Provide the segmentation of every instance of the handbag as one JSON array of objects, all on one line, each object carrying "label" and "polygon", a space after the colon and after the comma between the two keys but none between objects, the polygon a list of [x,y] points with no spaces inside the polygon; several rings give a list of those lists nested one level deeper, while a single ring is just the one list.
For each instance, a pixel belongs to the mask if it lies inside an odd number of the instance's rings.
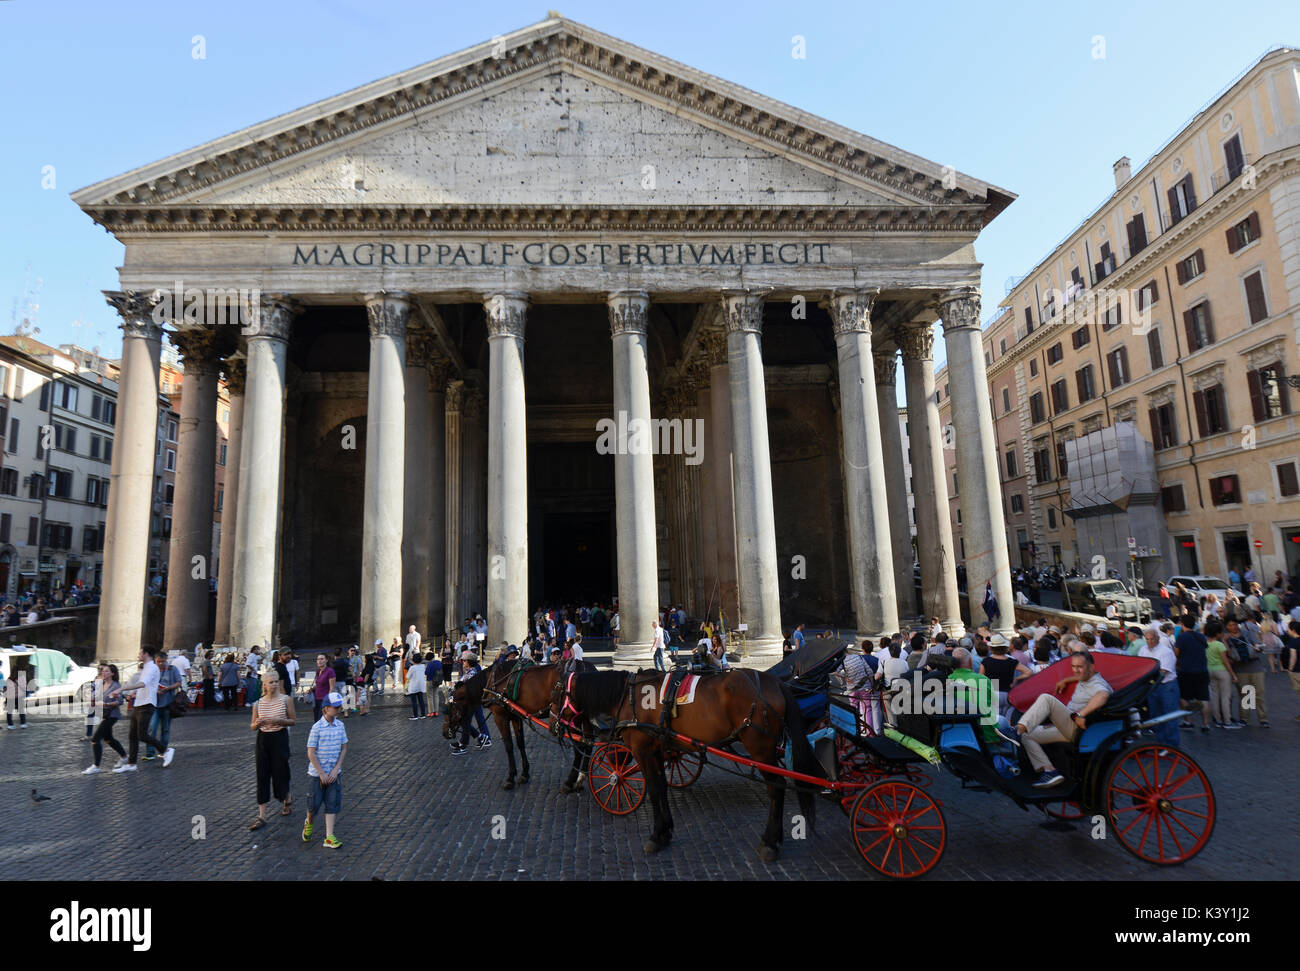
[{"label": "handbag", "polygon": [[188,711],[190,706],[188,698],[183,688],[172,691],[172,698],[168,706],[171,713],[172,717],[183,717]]}]

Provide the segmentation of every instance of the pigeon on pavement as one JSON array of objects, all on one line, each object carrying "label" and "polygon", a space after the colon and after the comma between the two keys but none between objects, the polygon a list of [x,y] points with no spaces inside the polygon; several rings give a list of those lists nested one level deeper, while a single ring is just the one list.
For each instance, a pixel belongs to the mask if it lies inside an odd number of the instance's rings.
[{"label": "pigeon on pavement", "polygon": [[39,794],[36,789],[31,789],[31,798],[34,804],[40,805],[39,804],[46,801],[51,801],[51,797]]}]

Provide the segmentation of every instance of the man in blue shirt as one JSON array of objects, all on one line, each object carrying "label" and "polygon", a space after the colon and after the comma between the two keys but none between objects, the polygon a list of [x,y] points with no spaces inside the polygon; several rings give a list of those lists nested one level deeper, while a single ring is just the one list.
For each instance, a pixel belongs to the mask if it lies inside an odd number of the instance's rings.
[{"label": "man in blue shirt", "polygon": [[[1177,656],[1177,674],[1182,707],[1191,711],[1200,711],[1202,721],[1201,732],[1209,734],[1209,674],[1207,656],[1208,642],[1205,636],[1195,629],[1195,618],[1190,614],[1184,614],[1181,622],[1183,628],[1174,640],[1174,649]],[[1183,728],[1189,729],[1193,727],[1190,717],[1181,724]]]},{"label": "man in blue shirt", "polygon": [[800,649],[804,646],[805,638],[803,631],[804,624],[800,623],[796,627],[793,632],[791,637],[796,651]]},{"label": "man in blue shirt", "polygon": [[325,813],[326,837],[323,846],[332,849],[341,847],[342,843],[333,834],[335,817],[341,809],[341,772],[346,752],[348,738],[343,721],[339,716],[344,703],[341,695],[336,690],[325,697],[321,718],[312,726],[307,744],[308,768],[311,791],[307,815],[302,834],[303,842],[310,842],[313,831],[313,816],[323,808]]},{"label": "man in blue shirt", "polygon": [[442,713],[443,707],[443,667],[437,654],[431,652],[427,655],[430,661],[425,665],[426,683],[426,692],[428,696],[428,709],[427,718],[433,718]]}]

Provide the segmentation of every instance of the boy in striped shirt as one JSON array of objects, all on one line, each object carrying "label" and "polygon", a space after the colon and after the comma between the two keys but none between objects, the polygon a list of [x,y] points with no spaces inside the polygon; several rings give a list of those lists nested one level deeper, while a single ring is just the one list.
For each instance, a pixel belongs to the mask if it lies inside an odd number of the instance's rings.
[{"label": "boy in striped shirt", "polygon": [[336,691],[330,693],[324,701],[321,718],[312,726],[307,744],[309,785],[311,790],[307,815],[302,834],[303,842],[310,842],[313,830],[313,817],[323,806],[325,814],[326,838],[323,845],[331,850],[343,845],[333,834],[335,818],[341,808],[341,775],[348,739],[342,719],[338,717],[344,703],[341,694]]}]

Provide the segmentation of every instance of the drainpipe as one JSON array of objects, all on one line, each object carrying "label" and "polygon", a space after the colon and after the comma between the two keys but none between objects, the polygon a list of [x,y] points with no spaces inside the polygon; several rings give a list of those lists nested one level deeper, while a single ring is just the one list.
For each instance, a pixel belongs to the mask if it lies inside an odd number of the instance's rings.
[{"label": "drainpipe", "polygon": [[1171,323],[1177,353],[1176,360],[1180,374],[1180,384],[1183,392],[1185,408],[1188,418],[1188,444],[1190,449],[1189,462],[1194,469],[1199,507],[1204,509],[1203,489],[1196,460],[1193,430],[1194,413],[1187,392],[1182,350],[1178,335],[1177,312],[1174,303],[1174,293],[1170,280],[1167,265],[1163,270],[1170,299]]}]

